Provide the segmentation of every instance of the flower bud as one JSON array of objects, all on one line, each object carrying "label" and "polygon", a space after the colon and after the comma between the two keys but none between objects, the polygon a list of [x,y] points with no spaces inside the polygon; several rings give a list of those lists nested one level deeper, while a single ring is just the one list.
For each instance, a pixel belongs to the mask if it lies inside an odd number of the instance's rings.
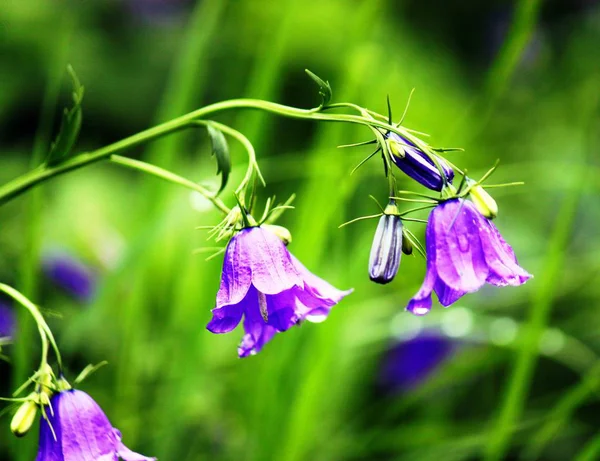
[{"label": "flower bud", "polygon": [[22,437],[27,434],[34,422],[37,414],[38,406],[34,399],[29,399],[21,404],[11,421],[10,428],[13,434],[18,437]]},{"label": "flower bud", "polygon": [[399,136],[394,133],[387,134],[387,143],[393,161],[397,167],[407,175],[429,189],[441,191],[445,183],[452,183],[454,176],[454,171],[445,160],[438,156],[435,157],[437,162],[440,166],[444,173],[445,179],[444,178],[431,158],[412,142]]},{"label": "flower bud", "polygon": [[498,207],[496,202],[493,198],[482,186],[477,184],[473,181],[469,180],[472,185],[469,190],[469,197],[479,212],[484,216],[490,219],[494,219],[498,213]]},{"label": "flower bud", "polygon": [[262,227],[270,231],[279,237],[283,241],[286,246],[292,241],[292,236],[289,230],[283,226],[267,224],[263,224]]},{"label": "flower bud", "polygon": [[399,268],[403,244],[402,233],[403,225],[400,217],[396,214],[384,214],[380,219],[373,242],[370,253],[369,270],[370,279],[376,283],[385,284],[391,282],[395,276]]},{"label": "flower bud", "polygon": [[413,245],[403,232],[402,247],[402,252],[407,255],[411,255],[413,251]]}]

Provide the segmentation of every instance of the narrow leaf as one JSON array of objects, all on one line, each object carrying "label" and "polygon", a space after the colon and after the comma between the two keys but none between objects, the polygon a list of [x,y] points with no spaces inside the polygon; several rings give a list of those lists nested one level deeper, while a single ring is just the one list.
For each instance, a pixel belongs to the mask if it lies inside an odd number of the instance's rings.
[{"label": "narrow leaf", "polygon": [[221,185],[217,195],[225,188],[232,168],[228,144],[224,135],[222,132],[210,124],[207,124],[207,129],[212,145],[212,154],[216,157],[217,163],[217,173],[222,175]]},{"label": "narrow leaf", "polygon": [[305,68],[305,71],[310,78],[319,86],[319,94],[321,95],[322,101],[320,107],[326,106],[330,101],[332,97],[332,90],[330,85],[328,81],[325,81],[309,70]]},{"label": "narrow leaf", "polygon": [[82,121],[82,113],[81,106],[84,93],[84,89],[79,80],[72,67],[69,65],[67,69],[71,78],[73,87],[73,106],[69,109],[65,108],[62,119],[59,131],[51,146],[46,162],[47,166],[53,166],[58,164],[67,159],[78,138]]}]

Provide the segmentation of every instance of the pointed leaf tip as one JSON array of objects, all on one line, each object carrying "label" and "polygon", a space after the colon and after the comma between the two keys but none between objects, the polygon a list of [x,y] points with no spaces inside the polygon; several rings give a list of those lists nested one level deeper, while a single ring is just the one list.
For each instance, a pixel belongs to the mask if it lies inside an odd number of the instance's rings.
[{"label": "pointed leaf tip", "polygon": [[330,85],[328,81],[325,81],[309,70],[305,68],[305,71],[310,78],[319,86],[319,94],[321,95],[322,101],[320,107],[326,106],[330,101],[332,97],[332,90]]},{"label": "pointed leaf tip", "polygon": [[217,174],[221,174],[222,178],[221,181],[221,185],[217,194],[223,190],[227,184],[232,167],[228,144],[224,135],[221,131],[210,124],[207,124],[207,130],[211,141],[212,149],[212,154],[216,157],[217,163]]},{"label": "pointed leaf tip", "polygon": [[81,106],[84,93],[84,88],[81,84],[73,68],[69,65],[67,70],[72,81],[73,90],[72,94],[73,100],[73,106],[69,109],[65,108],[58,134],[52,143],[46,161],[46,165],[51,166],[57,165],[68,158],[78,138],[82,121],[82,111]]}]

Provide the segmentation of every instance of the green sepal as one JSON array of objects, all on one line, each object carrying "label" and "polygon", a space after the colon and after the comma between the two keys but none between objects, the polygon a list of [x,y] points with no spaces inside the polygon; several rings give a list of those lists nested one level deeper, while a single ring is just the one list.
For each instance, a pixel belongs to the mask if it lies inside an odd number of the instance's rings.
[{"label": "green sepal", "polygon": [[206,125],[208,133],[210,137],[212,148],[212,155],[216,156],[217,164],[217,174],[221,174],[221,185],[217,193],[217,196],[226,187],[232,167],[228,143],[223,133],[218,129],[209,123]]},{"label": "green sepal", "polygon": [[330,85],[328,81],[325,81],[309,70],[305,68],[305,71],[310,78],[319,86],[319,93],[322,99],[322,101],[319,107],[323,107],[327,105],[331,101],[332,95],[332,90]]},{"label": "green sepal", "polygon": [[72,98],[73,96],[73,106],[69,109],[65,108],[58,134],[52,143],[45,163],[49,166],[53,166],[58,164],[65,160],[69,155],[78,138],[82,121],[82,111],[81,106],[84,93],[84,89],[70,64],[67,69],[72,81],[73,89]]}]

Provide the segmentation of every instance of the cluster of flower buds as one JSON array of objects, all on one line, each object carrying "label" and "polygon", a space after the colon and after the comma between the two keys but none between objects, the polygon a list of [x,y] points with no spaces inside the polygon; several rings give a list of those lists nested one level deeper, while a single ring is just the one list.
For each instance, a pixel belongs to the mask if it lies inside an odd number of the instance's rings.
[{"label": "cluster of flower buds", "polygon": [[[422,287],[407,305],[407,310],[417,315],[426,314],[431,308],[431,293],[435,291],[441,304],[447,306],[455,302],[464,295],[479,290],[485,283],[500,286],[524,284],[532,276],[518,265],[513,250],[500,234],[492,221],[498,214],[498,205],[481,183],[494,171],[495,165],[479,182],[469,178],[461,171],[462,180],[458,188],[453,185],[456,168],[421,140],[405,138],[390,131],[385,137],[385,146],[380,146],[384,156],[389,156],[387,165],[393,164],[407,176],[426,188],[439,193],[438,197],[414,193],[419,199],[396,198],[395,181],[391,181],[390,203],[382,212],[372,245],[369,263],[369,274],[372,281],[384,284],[392,281],[399,269],[401,252],[410,253],[413,249],[404,243],[403,236],[408,236],[414,242],[414,235],[404,227],[402,220],[407,213],[426,208],[434,208],[427,222],[425,247],[427,262],[427,271]],[[426,206],[402,213],[398,209],[397,200],[426,203]],[[394,175],[386,169],[386,175]]]}]

